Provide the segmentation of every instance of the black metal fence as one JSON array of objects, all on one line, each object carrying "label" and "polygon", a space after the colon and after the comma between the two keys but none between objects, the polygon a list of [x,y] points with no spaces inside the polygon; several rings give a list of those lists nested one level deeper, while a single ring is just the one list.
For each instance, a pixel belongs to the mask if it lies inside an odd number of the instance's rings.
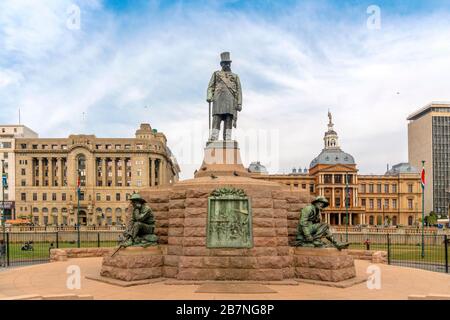
[{"label": "black metal fence", "polygon": [[113,247],[117,245],[121,239],[122,232],[116,232],[108,231],[104,232],[82,231],[78,232],[74,231],[61,231],[57,232],[14,232],[0,233],[0,267],[8,267],[39,263],[48,262],[50,258],[50,250],[56,248],[75,248],[79,247],[83,248],[92,247]]},{"label": "black metal fence", "polygon": [[449,273],[449,255],[450,237],[447,235],[426,235],[414,234],[385,234],[373,233],[369,234],[365,233],[337,233],[336,236],[341,241],[348,241],[350,244],[349,249],[378,250],[386,251],[389,264],[422,269],[439,272],[444,272]]}]

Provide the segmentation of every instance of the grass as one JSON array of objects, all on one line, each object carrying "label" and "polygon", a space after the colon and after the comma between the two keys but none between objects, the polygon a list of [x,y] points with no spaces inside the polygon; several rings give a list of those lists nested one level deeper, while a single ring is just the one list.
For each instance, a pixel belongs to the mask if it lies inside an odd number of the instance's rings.
[{"label": "grass", "polygon": [[[46,261],[49,259],[49,251],[52,247],[50,242],[35,242],[33,245],[34,250],[30,251],[25,251],[21,250],[23,243],[18,243],[10,244],[9,249],[9,258],[11,264],[16,264],[33,262]],[[58,248],[77,248],[77,242],[59,242]],[[97,241],[86,241],[81,243],[81,248],[94,247],[98,247]],[[100,247],[113,247],[117,245],[117,241],[100,241]],[[56,244],[53,242],[53,248],[56,248]]]}]

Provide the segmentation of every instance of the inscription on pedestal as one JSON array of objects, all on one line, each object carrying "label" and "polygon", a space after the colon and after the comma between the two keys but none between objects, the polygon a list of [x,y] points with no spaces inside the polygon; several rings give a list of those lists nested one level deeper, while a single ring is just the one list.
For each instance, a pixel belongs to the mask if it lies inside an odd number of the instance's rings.
[{"label": "inscription on pedestal", "polygon": [[207,248],[249,248],[253,247],[251,206],[250,201],[243,190],[232,188],[222,188],[214,190],[208,200],[208,213],[207,236]]}]

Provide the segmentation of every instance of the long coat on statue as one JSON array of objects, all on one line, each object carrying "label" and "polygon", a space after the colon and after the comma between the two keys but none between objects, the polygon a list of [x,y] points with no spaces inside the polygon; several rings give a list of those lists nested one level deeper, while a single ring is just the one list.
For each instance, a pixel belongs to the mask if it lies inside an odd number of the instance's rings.
[{"label": "long coat on statue", "polygon": [[238,75],[228,71],[221,71],[215,71],[212,76],[209,83],[207,93],[207,99],[213,101],[212,115],[233,114],[233,126],[236,128],[238,105],[242,106],[242,93],[241,84]]}]

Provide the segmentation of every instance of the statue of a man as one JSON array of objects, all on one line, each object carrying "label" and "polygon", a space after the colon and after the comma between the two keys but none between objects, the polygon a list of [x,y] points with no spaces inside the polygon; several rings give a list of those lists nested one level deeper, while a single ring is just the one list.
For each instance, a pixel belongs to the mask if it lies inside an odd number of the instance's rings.
[{"label": "statue of a man", "polygon": [[147,202],[137,193],[133,193],[130,199],[132,206],[132,211],[129,223],[125,232],[124,233],[125,240],[121,245],[125,247],[133,245],[147,246],[150,245],[156,245],[158,238],[154,233],[155,229],[155,222],[153,214],[151,209],[145,203]]},{"label": "statue of a man", "polygon": [[333,246],[340,250],[348,247],[348,243],[341,243],[334,238],[327,223],[321,222],[321,210],[325,208],[329,205],[328,201],[324,196],[319,196],[309,205],[302,209],[297,230],[296,246],[311,247],[329,247],[330,245],[322,241],[322,237],[330,241]]},{"label": "statue of a man", "polygon": [[214,141],[218,139],[221,123],[224,122],[223,140],[231,140],[231,135],[232,127],[236,128],[237,118],[237,112],[242,110],[242,94],[240,81],[238,75],[231,72],[231,67],[230,52],[223,52],[221,55],[221,61],[220,63],[222,70],[214,72],[209,83],[207,93],[207,102],[212,103],[213,104],[212,113],[212,129],[209,141]]}]

